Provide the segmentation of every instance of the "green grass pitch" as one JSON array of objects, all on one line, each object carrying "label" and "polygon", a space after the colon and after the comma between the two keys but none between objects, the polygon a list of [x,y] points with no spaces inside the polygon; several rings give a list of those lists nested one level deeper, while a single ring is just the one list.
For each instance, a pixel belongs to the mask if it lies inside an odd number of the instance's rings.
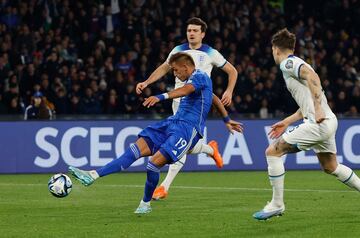
[{"label": "green grass pitch", "polygon": [[[36,175],[0,175],[0,237],[87,237],[91,238],[108,237],[295,237],[359,237],[360,229],[359,194],[349,189],[334,178],[319,171],[288,171],[286,175],[285,192],[286,210],[284,216],[271,219],[267,221],[257,221],[252,218],[252,214],[263,207],[272,196],[266,172],[214,172],[182,173],[176,178],[168,198],[162,201],[152,202],[153,212],[146,215],[138,216],[133,213],[142,197],[146,173],[127,173],[112,175],[101,179],[89,187],[84,187],[72,177],[73,189],[69,196],[61,199],[53,197],[47,189],[48,174]],[[166,175],[162,173],[162,178]]]}]

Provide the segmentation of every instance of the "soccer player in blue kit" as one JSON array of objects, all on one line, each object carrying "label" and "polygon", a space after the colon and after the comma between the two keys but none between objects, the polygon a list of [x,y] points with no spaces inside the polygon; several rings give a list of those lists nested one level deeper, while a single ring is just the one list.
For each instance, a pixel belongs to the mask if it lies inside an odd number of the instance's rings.
[{"label": "soccer player in blue kit", "polygon": [[159,181],[159,177],[160,169],[166,164],[170,164],[179,160],[182,156],[190,151],[203,135],[206,118],[213,102],[223,117],[227,127],[231,132],[235,131],[242,132],[242,128],[241,124],[230,119],[226,111],[219,98],[213,96],[211,80],[207,74],[200,70],[196,70],[194,61],[190,55],[181,51],[172,55],[168,61],[176,77],[185,82],[184,86],[163,94],[146,98],[143,104],[146,107],[150,107],[163,100],[182,97],[179,108],[176,114],[166,119],[147,127],[139,133],[139,139],[127,149],[122,156],[112,161],[103,167],[96,170],[89,171],[85,171],[69,166],[69,172],[78,180],[86,186],[91,185],[97,178],[121,171],[127,168],[139,158],[152,155],[147,165],[147,177],[145,185],[144,196],[134,213],[143,214],[151,212],[150,202],[154,191]]},{"label": "soccer player in blue kit", "polygon": [[[221,102],[222,102],[224,106],[229,106],[231,103],[233,91],[236,83],[238,73],[234,66],[224,58],[220,52],[206,44],[203,43],[207,28],[207,24],[201,18],[193,17],[187,20],[186,34],[187,42],[177,46],[172,49],[167,58],[156,70],[152,72],[148,79],[142,82],[137,84],[136,89],[137,94],[141,94],[145,88],[152,84],[167,74],[171,69],[168,60],[174,53],[181,52],[185,52],[192,56],[195,64],[195,68],[206,72],[210,78],[213,67],[216,67],[224,71],[228,76],[228,82],[227,87],[222,96]],[[153,193],[153,200],[164,199],[168,196],[170,187],[176,177],[186,162],[187,157],[185,153],[182,158],[175,163],[170,165],[167,174],[165,178]],[[190,154],[196,154],[203,153],[212,158],[218,168],[223,168],[223,161],[221,155],[218,150],[218,146],[216,141],[212,140],[207,143],[203,138],[195,145]],[[181,98],[175,98],[172,103],[173,115],[177,112]],[[177,78],[175,78],[175,89],[183,86],[184,82]]]}]

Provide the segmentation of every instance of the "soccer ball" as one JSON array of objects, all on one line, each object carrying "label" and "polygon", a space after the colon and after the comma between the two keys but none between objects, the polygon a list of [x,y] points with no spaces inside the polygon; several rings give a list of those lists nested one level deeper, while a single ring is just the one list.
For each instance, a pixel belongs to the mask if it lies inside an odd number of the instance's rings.
[{"label": "soccer ball", "polygon": [[68,176],[64,174],[58,173],[60,174],[56,174],[51,177],[48,183],[48,188],[51,194],[55,196],[56,197],[61,198],[65,197],[71,192],[72,186],[72,182]]}]

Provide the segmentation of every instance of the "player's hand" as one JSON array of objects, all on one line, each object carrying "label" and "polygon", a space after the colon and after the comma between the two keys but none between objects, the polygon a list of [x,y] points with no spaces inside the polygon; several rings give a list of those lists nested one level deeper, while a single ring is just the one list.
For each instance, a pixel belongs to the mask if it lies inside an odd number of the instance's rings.
[{"label": "player's hand", "polygon": [[276,139],[278,138],[284,133],[288,126],[288,125],[284,120],[279,122],[278,122],[272,125],[271,128],[270,132],[268,134],[271,140],[272,139]]},{"label": "player's hand", "polygon": [[221,103],[225,106],[229,106],[231,104],[232,100],[232,93],[226,90],[222,96]]},{"label": "player's hand", "polygon": [[317,123],[320,123],[325,120],[325,114],[321,107],[317,107],[319,108],[315,108],[315,119]]},{"label": "player's hand", "polygon": [[143,106],[149,108],[152,106],[153,106],[158,102],[161,100],[157,97],[153,96],[150,97],[145,99],[144,103],[143,101]]},{"label": "player's hand", "polygon": [[138,83],[136,86],[136,92],[137,94],[141,94],[144,89],[149,85],[144,81],[145,82]]},{"label": "player's hand", "polygon": [[243,127],[242,123],[232,120],[230,120],[230,121],[226,123],[226,126],[230,133],[233,134],[234,134],[234,131],[236,131],[240,133],[244,132],[243,131]]}]

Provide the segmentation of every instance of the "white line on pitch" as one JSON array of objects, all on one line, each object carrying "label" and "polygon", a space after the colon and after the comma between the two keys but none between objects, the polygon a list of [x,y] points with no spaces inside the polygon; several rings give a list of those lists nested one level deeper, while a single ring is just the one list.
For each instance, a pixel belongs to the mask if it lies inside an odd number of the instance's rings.
[{"label": "white line on pitch", "polygon": [[[254,191],[272,191],[272,189],[268,188],[255,188],[233,187],[210,187],[190,186],[172,186],[172,189],[186,189],[207,190],[227,190]],[[285,189],[285,191],[294,192],[309,192],[330,193],[354,193],[357,191],[345,190],[338,190],[306,189]],[[97,186],[105,187],[109,187],[138,188],[142,188],[145,186],[143,185],[130,185],[110,184],[102,184]],[[13,185],[20,186],[46,186],[46,184],[28,184],[4,183],[0,183],[0,186],[15,186]]]}]

